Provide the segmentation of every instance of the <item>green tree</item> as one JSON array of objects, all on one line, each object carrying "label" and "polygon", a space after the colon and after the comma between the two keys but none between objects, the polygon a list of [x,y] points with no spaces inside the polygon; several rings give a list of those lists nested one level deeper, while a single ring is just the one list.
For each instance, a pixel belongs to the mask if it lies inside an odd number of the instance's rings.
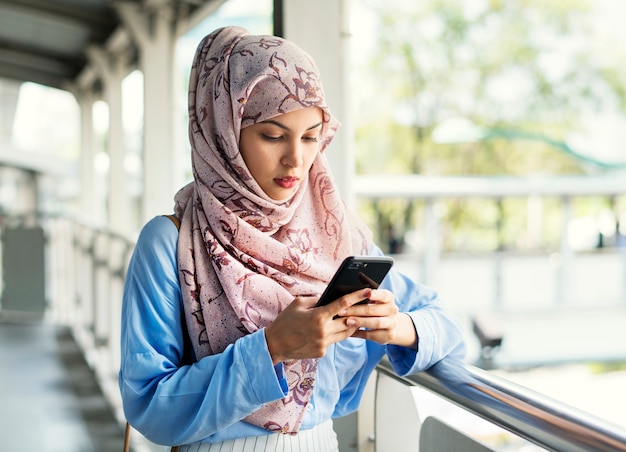
[{"label": "green tree", "polygon": [[[596,60],[589,2],[557,0],[546,2],[527,0],[485,1],[431,0],[416,2],[363,0],[360,7],[371,9],[375,21],[375,42],[371,57],[359,72],[362,88],[358,94],[357,173],[410,173],[428,175],[488,175],[581,174],[599,169],[558,147],[584,120],[583,114],[613,108],[626,109],[626,89],[622,81],[626,66],[618,61],[604,66]],[[379,241],[390,241],[391,230],[400,236],[420,217],[421,205],[417,202],[383,200],[372,202],[363,209],[378,226]],[[475,225],[476,232],[487,223],[493,223],[493,207],[466,209],[461,202],[452,200],[447,206],[447,218],[452,225]],[[455,118],[461,118],[483,132],[482,139],[467,140],[441,127]],[[504,205],[500,210],[507,218],[506,222],[519,222],[514,216],[519,209]]]}]

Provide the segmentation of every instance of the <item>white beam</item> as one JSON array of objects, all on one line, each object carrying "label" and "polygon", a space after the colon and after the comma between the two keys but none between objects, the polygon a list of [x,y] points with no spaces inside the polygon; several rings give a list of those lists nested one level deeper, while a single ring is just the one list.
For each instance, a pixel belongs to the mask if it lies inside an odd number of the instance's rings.
[{"label": "white beam", "polygon": [[148,45],[150,41],[149,24],[149,20],[146,14],[143,14],[138,4],[133,3],[116,3],[115,8],[122,20],[124,25],[130,32],[136,44],[141,48]]},{"label": "white beam", "polygon": [[208,1],[200,1],[201,4],[187,17],[179,17],[176,26],[176,36],[179,37],[186,33],[213,13],[228,0],[210,0]]},{"label": "white beam", "polygon": [[599,176],[550,176],[522,177],[506,176],[478,177],[464,176],[456,177],[448,176],[438,177],[411,175],[358,176],[353,180],[352,189],[355,194],[360,197],[380,198],[397,197],[427,198],[498,197],[525,197],[534,195],[543,196],[576,196],[626,194],[626,177],[622,174]]},{"label": "white beam", "polygon": [[10,145],[6,142],[0,142],[0,167],[4,166],[16,168],[25,172],[29,172],[56,177],[69,177],[72,172],[71,164],[64,160],[50,155],[49,153],[40,153],[26,152],[22,149]]}]

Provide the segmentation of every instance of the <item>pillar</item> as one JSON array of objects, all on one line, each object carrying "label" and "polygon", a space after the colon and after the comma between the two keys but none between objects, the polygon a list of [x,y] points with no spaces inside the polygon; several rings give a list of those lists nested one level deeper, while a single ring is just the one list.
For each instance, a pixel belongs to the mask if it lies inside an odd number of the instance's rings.
[{"label": "pillar", "polygon": [[175,163],[173,105],[173,82],[175,35],[175,21],[174,14],[168,5],[156,5],[151,9],[142,10],[138,4],[120,3],[115,7],[139,49],[140,59],[140,67],[144,76],[144,133],[143,170],[144,188],[141,213],[141,219],[144,223],[154,216],[173,212],[173,196],[179,187],[176,186]]},{"label": "pillar", "polygon": [[80,140],[81,144],[80,167],[80,197],[79,206],[80,214],[88,218],[92,218],[100,221],[104,220],[98,204],[94,182],[96,179],[94,165],[94,150],[93,107],[95,99],[95,95],[88,91],[74,93],[80,108],[81,133]]},{"label": "pillar", "polygon": [[97,48],[89,48],[88,56],[96,68],[105,87],[105,98],[109,107],[109,128],[108,137],[109,171],[108,202],[107,208],[109,225],[112,230],[123,233],[131,233],[134,226],[130,220],[130,201],[124,165],[125,154],[124,137],[122,118],[122,82],[127,72],[127,65],[124,58],[109,54]]}]

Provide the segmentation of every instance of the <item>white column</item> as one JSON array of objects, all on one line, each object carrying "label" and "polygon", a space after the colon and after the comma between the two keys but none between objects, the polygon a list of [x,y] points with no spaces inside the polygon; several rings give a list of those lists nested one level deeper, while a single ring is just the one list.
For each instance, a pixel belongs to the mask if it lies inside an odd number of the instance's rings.
[{"label": "white column", "polygon": [[19,97],[19,91],[21,86],[21,82],[5,79],[0,80],[0,142],[10,143],[17,104]]},{"label": "white column", "polygon": [[109,106],[109,125],[108,142],[109,164],[108,211],[108,223],[113,230],[124,233],[132,232],[134,224],[130,221],[130,200],[126,181],[127,179],[124,166],[125,154],[123,125],[122,120],[122,82],[126,72],[126,66],[122,58],[111,56],[98,48],[90,48],[87,53],[96,67],[105,86],[105,99]]},{"label": "white column", "polygon": [[285,38],[296,43],[310,54],[316,62],[320,70],[327,99],[332,112],[342,122],[342,127],[327,151],[327,156],[334,174],[336,182],[343,197],[350,206],[354,207],[355,198],[352,192],[352,181],[354,173],[354,126],[352,120],[349,74],[350,53],[349,0],[320,0],[316,2],[314,8],[309,0],[290,0],[284,2],[283,9]]},{"label": "white column", "polygon": [[154,10],[143,11],[136,4],[118,3],[117,10],[140,51],[140,63],[144,78],[144,145],[143,154],[144,188],[141,219],[144,223],[156,215],[172,212],[174,194],[179,187],[175,186],[175,151],[173,143],[174,130],[173,107],[173,92],[174,48],[175,40],[173,15],[168,6],[161,6]]},{"label": "white column", "polygon": [[80,108],[81,133],[80,178],[80,198],[79,209],[81,214],[88,218],[92,218],[97,220],[101,220],[96,196],[95,183],[94,156],[95,158],[93,138],[94,137],[93,120],[93,105],[95,101],[95,96],[90,92],[86,91],[84,92],[74,93]]}]

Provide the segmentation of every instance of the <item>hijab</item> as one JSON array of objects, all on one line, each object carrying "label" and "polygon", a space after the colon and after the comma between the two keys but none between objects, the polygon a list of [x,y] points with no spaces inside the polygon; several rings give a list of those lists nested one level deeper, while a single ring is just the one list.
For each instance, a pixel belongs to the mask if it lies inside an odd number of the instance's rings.
[{"label": "hijab", "polygon": [[[181,221],[178,245],[178,267],[186,324],[196,359],[221,352],[240,338],[268,326],[295,297],[321,294],[341,261],[349,255],[368,253],[372,235],[345,207],[331,176],[324,152],[339,126],[326,104],[318,70],[313,60],[295,44],[277,37],[251,35],[243,28],[226,26],[206,36],[199,44],[192,65],[189,88],[189,134],[192,153],[193,180],[175,195],[175,213]],[[248,171],[238,147],[241,128],[306,107],[319,107],[323,113],[319,152],[312,165],[308,177],[287,200],[275,201],[265,194]],[[243,420],[274,432],[294,433],[298,431],[314,389],[317,367],[316,358],[283,362],[289,389],[288,396],[262,406]]]}]

